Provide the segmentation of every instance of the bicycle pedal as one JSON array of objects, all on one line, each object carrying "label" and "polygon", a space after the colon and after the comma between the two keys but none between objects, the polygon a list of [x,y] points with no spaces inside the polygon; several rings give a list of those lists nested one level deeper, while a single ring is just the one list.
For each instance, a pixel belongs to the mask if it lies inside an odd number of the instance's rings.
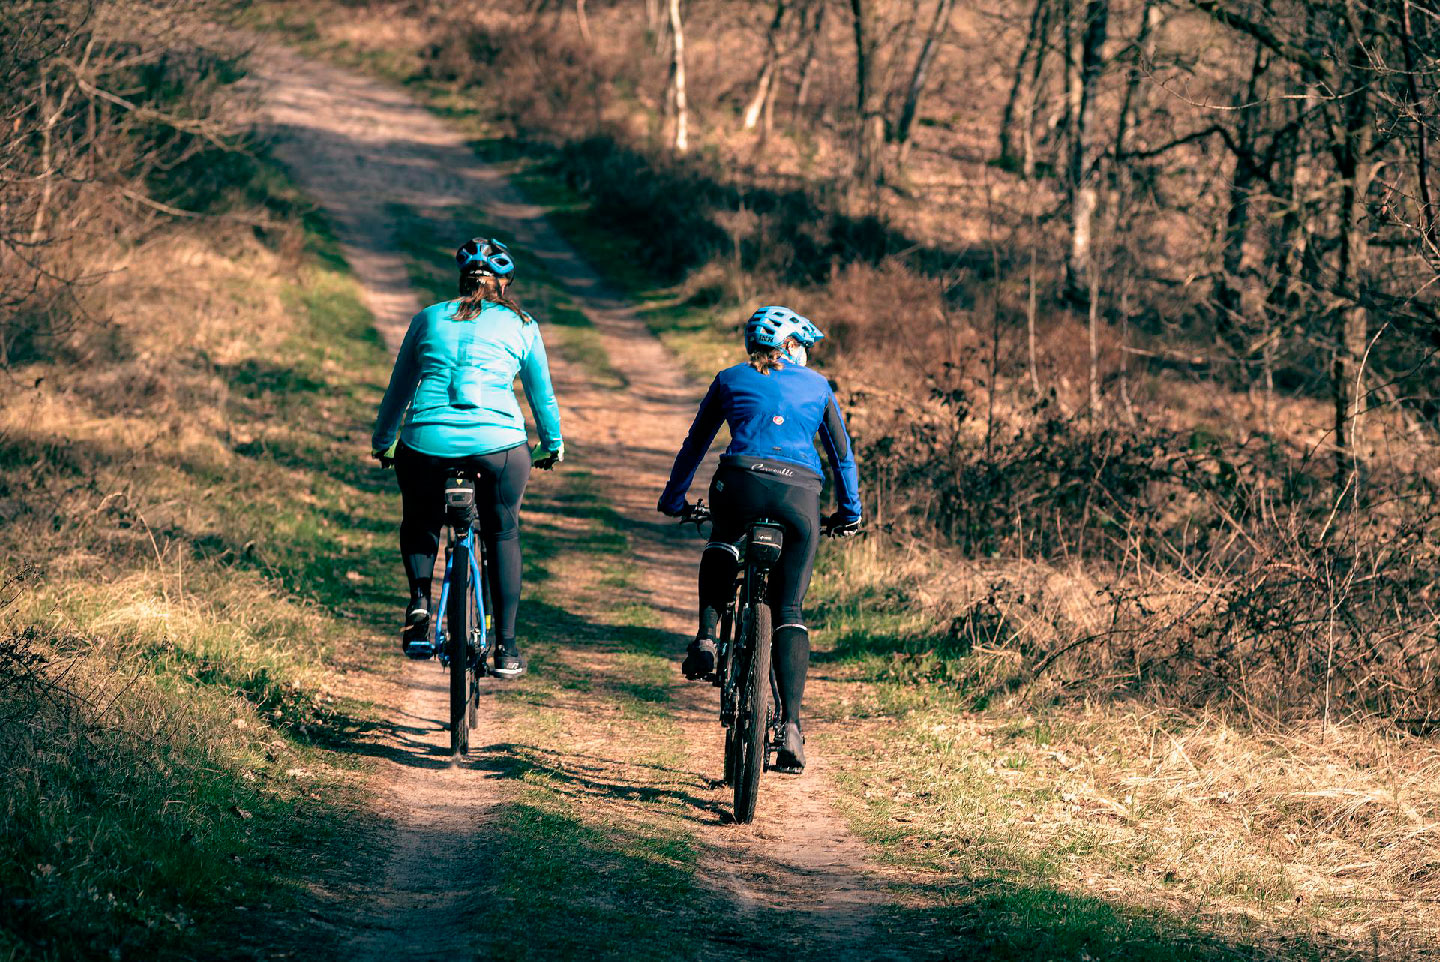
[{"label": "bicycle pedal", "polygon": [[419,661],[431,659],[435,654],[433,646],[427,642],[423,643],[418,642],[402,645],[405,656],[410,659]]}]

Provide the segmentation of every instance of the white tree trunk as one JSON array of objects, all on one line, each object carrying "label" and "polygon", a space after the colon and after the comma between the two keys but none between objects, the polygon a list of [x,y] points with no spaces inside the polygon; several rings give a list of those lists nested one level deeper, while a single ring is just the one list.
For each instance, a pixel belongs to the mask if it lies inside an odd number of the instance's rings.
[{"label": "white tree trunk", "polygon": [[674,146],[677,151],[682,153],[688,150],[688,107],[686,89],[683,25],[681,15],[680,0],[669,0],[669,14],[673,40],[672,81],[673,98],[675,113],[675,131]]},{"label": "white tree trunk", "polygon": [[768,59],[762,70],[757,86],[756,92],[746,109],[743,122],[743,127],[746,131],[753,130],[758,124],[763,112],[767,106],[773,81],[774,67],[774,61]]},{"label": "white tree trunk", "polygon": [[586,0],[576,0],[576,11],[579,30],[583,38],[587,44],[592,42],[592,38],[588,22],[588,18],[586,8]]}]

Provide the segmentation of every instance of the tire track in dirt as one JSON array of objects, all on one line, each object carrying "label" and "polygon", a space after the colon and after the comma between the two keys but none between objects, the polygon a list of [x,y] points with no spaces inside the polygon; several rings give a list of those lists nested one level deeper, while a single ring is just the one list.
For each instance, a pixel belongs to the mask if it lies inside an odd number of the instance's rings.
[{"label": "tire track in dirt", "polygon": [[[479,162],[461,134],[394,89],[352,72],[309,61],[288,50],[266,45],[256,52],[251,70],[278,156],[329,217],[386,343],[395,350],[409,318],[421,306],[397,243],[396,207],[484,209],[515,238],[523,257],[539,259],[592,321],[611,360],[630,380],[622,393],[597,387],[581,367],[552,356],[566,430],[613,508],[623,516],[645,599],[675,636],[676,662],[690,632],[700,542],[654,512],[654,502],[702,391],[628,307],[546,222],[543,209],[524,200],[502,173]],[[385,785],[379,813],[393,829],[385,878],[348,895],[356,918],[336,923],[351,943],[348,957],[382,959],[452,958],[464,951],[482,886],[470,880],[477,870],[466,851],[478,852],[484,828],[506,791],[492,774],[470,766],[451,767],[443,756],[449,740],[440,721],[449,714],[443,677],[433,664],[408,664],[398,687],[379,696],[393,722],[374,743]],[[750,917],[793,915],[806,936],[804,955],[883,958],[892,952],[875,916],[889,898],[859,843],[834,812],[823,759],[816,758],[801,778],[766,777],[754,826],[725,825],[716,814],[725,793],[712,788],[713,804],[694,809],[701,823],[699,878]],[[719,773],[721,741],[712,687],[682,685],[676,668],[674,703],[688,746],[688,764],[699,783]],[[736,948],[716,942],[714,958],[736,957]],[[754,957],[755,943],[738,953]]]}]

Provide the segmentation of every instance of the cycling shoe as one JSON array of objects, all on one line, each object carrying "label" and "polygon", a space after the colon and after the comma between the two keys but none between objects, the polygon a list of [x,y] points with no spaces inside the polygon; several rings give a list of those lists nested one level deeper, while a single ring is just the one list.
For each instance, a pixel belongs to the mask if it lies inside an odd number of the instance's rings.
[{"label": "cycling shoe", "polygon": [[430,615],[428,598],[418,597],[411,600],[407,609],[405,619],[405,629],[418,629],[423,630],[428,627]]},{"label": "cycling shoe", "polygon": [[428,600],[422,597],[412,599],[406,611],[404,628],[402,634],[402,648],[406,656],[413,659],[422,660],[432,657],[435,651],[429,635],[430,619]]},{"label": "cycling shoe", "polygon": [[512,640],[507,644],[498,645],[495,650],[493,665],[491,673],[499,677],[509,679],[518,677],[525,673],[526,667],[517,643]]},{"label": "cycling shoe", "polygon": [[699,680],[710,676],[714,673],[717,659],[717,647],[714,639],[703,636],[697,636],[688,647],[682,667],[682,672],[687,680]]},{"label": "cycling shoe", "polygon": [[800,774],[805,768],[804,737],[798,722],[786,722],[781,742],[778,748],[772,769],[778,772],[790,774]]}]

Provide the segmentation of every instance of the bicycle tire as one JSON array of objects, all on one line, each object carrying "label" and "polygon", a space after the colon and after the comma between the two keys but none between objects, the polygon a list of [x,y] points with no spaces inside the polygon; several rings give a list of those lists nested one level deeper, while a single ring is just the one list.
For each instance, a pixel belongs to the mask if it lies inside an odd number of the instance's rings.
[{"label": "bicycle tire", "polygon": [[[478,705],[480,665],[478,652],[473,650],[476,646],[467,644],[466,655],[466,676],[468,688],[467,701],[467,727],[472,733],[478,723]],[[474,636],[479,614],[475,605],[475,596],[473,591],[468,593],[470,610],[468,622]]]},{"label": "bicycle tire", "polygon": [[752,605],[743,617],[746,653],[739,709],[736,722],[737,758],[734,783],[734,815],[736,823],[747,824],[753,820],[757,801],[760,776],[765,766],[767,718],[771,653],[772,612],[767,604],[760,602]]},{"label": "bicycle tire", "polygon": [[447,643],[449,647],[451,755],[457,757],[467,755],[469,750],[469,717],[470,673],[468,653],[470,622],[473,616],[474,602],[471,596],[469,561],[466,552],[457,549],[451,566],[447,613]]},{"label": "bicycle tire", "polygon": [[[471,663],[469,673],[470,690],[468,702],[468,725],[472,732],[477,727],[478,717],[479,679],[484,670],[484,660],[489,651],[481,652],[477,650]],[[480,595],[485,626],[485,637],[487,644],[493,646],[494,641],[492,608],[490,590],[486,568],[487,559],[481,549],[480,556]],[[471,625],[478,625],[478,614],[472,606]]]},{"label": "bicycle tire", "polygon": [[[720,639],[721,660],[717,668],[717,672],[723,699],[735,668],[734,617],[734,605],[733,600],[722,617]],[[730,717],[725,727],[723,784],[732,787],[735,783],[735,772],[737,763],[738,745],[736,734],[736,720]],[[722,709],[722,722],[726,720]]]}]

